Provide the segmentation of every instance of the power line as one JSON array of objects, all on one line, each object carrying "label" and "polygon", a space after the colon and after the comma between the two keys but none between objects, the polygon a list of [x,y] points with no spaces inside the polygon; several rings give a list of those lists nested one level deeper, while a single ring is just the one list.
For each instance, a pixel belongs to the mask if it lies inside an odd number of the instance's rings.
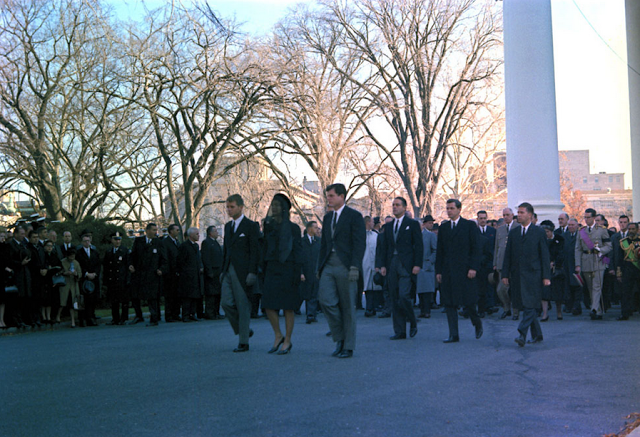
[{"label": "power line", "polygon": [[611,46],[600,34],[586,16],[575,0],[573,0],[573,3],[580,13],[585,20],[600,39],[618,59],[627,65],[627,67],[640,77],[640,72],[639,72],[619,55]]}]

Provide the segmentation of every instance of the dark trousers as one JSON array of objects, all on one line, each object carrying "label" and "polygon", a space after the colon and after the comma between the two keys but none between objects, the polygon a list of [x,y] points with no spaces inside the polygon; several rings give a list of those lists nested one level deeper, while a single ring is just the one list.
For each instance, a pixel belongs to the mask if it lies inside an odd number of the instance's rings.
[{"label": "dark trousers", "polygon": [[92,293],[85,295],[84,306],[84,310],[83,314],[84,318],[87,322],[92,322],[95,317],[95,310],[98,298],[98,294],[97,290]]},{"label": "dark trousers", "polygon": [[488,275],[490,271],[484,269],[480,269],[477,276],[478,294],[478,303],[477,307],[479,313],[486,313],[488,306],[488,297],[487,295],[489,286],[488,281]]},{"label": "dark trousers", "polygon": [[165,321],[170,320],[178,320],[180,316],[180,308],[181,298],[177,294],[178,278],[174,276],[173,277],[169,276],[163,284],[163,292],[165,303]]},{"label": "dark trousers", "polygon": [[565,302],[565,307],[570,310],[578,312],[581,312],[582,290],[582,286],[566,286],[567,292],[564,300]]},{"label": "dark trousers", "polygon": [[206,318],[214,318],[220,315],[220,310],[221,294],[216,294],[214,295],[209,295],[204,297],[205,305],[205,309],[204,314]]},{"label": "dark trousers", "polygon": [[135,316],[140,319],[143,319],[143,315],[141,307],[141,300],[137,298],[133,298],[131,299],[132,307],[133,307],[135,312]]},{"label": "dark trousers", "polygon": [[109,297],[112,315],[112,319],[114,323],[118,323],[122,321],[126,321],[128,318],[128,314],[129,308],[128,301],[122,301],[116,298],[115,293],[111,293]]},{"label": "dark trousers", "polygon": [[18,297],[17,300],[19,310],[18,311],[18,319],[23,323],[27,325],[34,325],[37,319],[38,321],[37,316],[34,312],[33,298],[27,297]]},{"label": "dark trousers", "polygon": [[182,316],[183,320],[196,316],[198,309],[198,303],[199,299],[189,298],[182,298]]},{"label": "dark trousers", "polygon": [[430,292],[426,293],[418,293],[419,299],[419,307],[421,315],[430,314],[431,312],[431,307],[434,297],[434,292]]},{"label": "dark trousers", "polygon": [[365,308],[367,312],[374,312],[378,306],[382,304],[382,290],[367,290],[365,292],[366,304],[366,308]]},{"label": "dark trousers", "polygon": [[153,322],[159,322],[161,317],[160,306],[160,299],[158,298],[153,298],[155,299],[150,299],[149,298],[148,303],[150,314],[150,321]]},{"label": "dark trousers", "polygon": [[[446,311],[450,337],[459,337],[458,324],[458,316],[457,307],[453,306],[446,306]],[[481,324],[481,320],[478,315],[477,310],[475,304],[470,306],[465,306],[463,310],[469,316],[473,326],[478,326],[476,325]]]},{"label": "dark trousers", "polygon": [[622,285],[621,308],[621,315],[624,317],[629,317],[632,315],[634,307],[633,299],[636,287],[640,286],[640,270],[633,266],[634,265],[630,262],[625,261],[622,268]]},{"label": "dark trousers", "polygon": [[260,307],[261,294],[251,294],[251,317],[254,317],[252,318],[258,317],[258,314]]},{"label": "dark trousers", "polygon": [[415,327],[417,323],[412,303],[412,289],[413,279],[411,273],[407,271],[401,263],[398,257],[394,255],[387,272],[387,278],[391,303],[394,334],[406,334],[406,325],[408,321],[411,328]]},{"label": "dark trousers", "polygon": [[540,337],[542,337],[542,333],[540,323],[537,317],[537,310],[532,308],[524,308],[522,311],[522,318],[518,327],[518,330],[522,336],[526,338],[530,327],[531,334],[531,338],[534,339]]},{"label": "dark trousers", "polygon": [[382,311],[387,314],[391,314],[392,312],[391,303],[391,299],[389,291],[388,281],[386,277],[385,277],[383,285],[382,295],[383,301],[382,307]]}]

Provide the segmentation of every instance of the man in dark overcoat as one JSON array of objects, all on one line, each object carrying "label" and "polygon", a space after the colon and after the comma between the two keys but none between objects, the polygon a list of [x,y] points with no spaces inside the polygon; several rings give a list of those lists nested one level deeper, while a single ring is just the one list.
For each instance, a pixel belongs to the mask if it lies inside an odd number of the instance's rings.
[{"label": "man in dark overcoat", "polygon": [[202,261],[204,268],[204,292],[205,306],[204,319],[213,320],[223,318],[220,314],[221,288],[220,277],[223,261],[223,252],[218,240],[218,229],[214,226],[207,227],[207,237],[202,243],[201,251]]},{"label": "man in dark overcoat", "polygon": [[147,300],[151,317],[148,326],[157,326],[160,316],[160,305],[159,298],[162,275],[167,271],[167,263],[164,245],[161,240],[157,238],[157,224],[149,223],[144,231],[145,235],[140,236],[135,239],[130,257],[130,264],[129,269],[132,274],[131,298],[136,315],[131,324],[135,324],[144,321],[141,306],[141,300]]},{"label": "man in dark overcoat", "polygon": [[167,229],[167,235],[161,240],[164,247],[167,260],[167,271],[162,278],[162,290],[165,301],[165,322],[170,323],[175,322],[180,320],[180,315],[181,299],[178,295],[179,281],[177,274],[177,260],[179,243],[178,238],[180,234],[180,227],[176,224],[172,224]]},{"label": "man in dark overcoat", "polygon": [[385,230],[383,234],[381,250],[378,259],[380,264],[376,265],[380,272],[388,281],[392,312],[394,333],[391,340],[406,339],[406,326],[408,321],[410,328],[410,337],[414,337],[417,333],[417,321],[411,299],[411,287],[417,280],[417,274],[420,272],[423,260],[423,244],[420,224],[406,215],[407,201],[401,197],[396,197],[392,202],[392,207],[394,218],[392,222],[384,225]]},{"label": "man in dark overcoat", "polygon": [[524,347],[529,329],[531,327],[531,343],[536,343],[542,341],[543,337],[536,310],[541,308],[541,302],[543,287],[551,284],[550,258],[545,231],[541,228],[532,224],[534,210],[531,204],[525,202],[518,206],[518,221],[521,226],[510,231],[507,244],[502,271],[504,285],[509,285],[512,292],[512,305],[523,312],[523,317],[518,327],[519,335],[515,340],[520,347]]},{"label": "man in dark overcoat", "polygon": [[182,298],[182,322],[198,321],[196,316],[197,312],[197,305],[203,295],[203,291],[204,287],[202,275],[204,270],[198,242],[199,238],[199,230],[193,227],[188,229],[187,233],[188,239],[180,245],[178,249],[177,264],[177,270],[179,281],[178,295]]},{"label": "man in dark overcoat", "polygon": [[483,245],[478,228],[475,223],[465,219],[460,216],[462,205],[458,199],[449,199],[446,204],[446,210],[450,221],[444,221],[439,228],[436,257],[436,279],[440,284],[441,302],[445,307],[449,328],[449,338],[443,341],[447,343],[459,342],[457,307],[462,306],[465,313],[468,314],[475,329],[476,338],[479,339],[483,333],[482,322],[478,315],[476,305],[478,301],[478,293],[477,274],[481,266],[482,250]]},{"label": "man in dark overcoat", "polygon": [[221,305],[230,324],[235,334],[239,336],[239,343],[233,352],[245,352],[249,350],[248,341],[253,332],[250,328],[251,308],[251,297],[253,293],[253,288],[256,284],[260,253],[259,238],[259,224],[244,216],[244,201],[240,195],[235,194],[228,197],[226,201],[226,210],[231,219],[225,226],[224,236],[223,265],[221,278],[222,286]]},{"label": "man in dark overcoat", "polygon": [[318,227],[316,221],[310,221],[306,226],[306,234],[302,239],[302,276],[300,286],[300,298],[305,301],[306,319],[307,324],[317,322],[318,298],[318,286],[319,282],[316,274],[321,242],[316,236]]},{"label": "man in dark overcoat", "polygon": [[563,268],[565,272],[565,277],[569,279],[565,282],[567,290],[567,294],[565,302],[565,307],[571,311],[573,315],[582,315],[583,290],[583,286],[575,276],[575,247],[578,236],[579,225],[576,219],[570,219],[567,223],[567,230],[563,235],[565,242],[563,249],[564,253]]},{"label": "man in dark overcoat", "polygon": [[130,252],[128,248],[122,246],[122,235],[118,232],[111,234],[112,247],[104,254],[103,261],[103,272],[104,284],[107,290],[107,296],[111,306],[112,316],[112,320],[108,325],[123,325],[127,322],[128,316],[130,296],[129,297],[130,274],[128,267],[130,264],[129,258]]},{"label": "man in dark overcoat", "polygon": [[82,274],[79,285],[80,291],[84,296],[84,311],[79,311],[79,316],[80,326],[83,326],[83,321],[86,321],[87,326],[98,326],[94,317],[95,309],[100,293],[100,274],[102,265],[99,254],[96,249],[92,247],[90,235],[83,233],[81,240],[81,248],[77,250],[76,259],[80,265]]},{"label": "man in dark overcoat", "polygon": [[480,319],[485,317],[486,313],[492,314],[495,301],[495,288],[489,283],[488,276],[493,270],[494,249],[496,236],[496,229],[488,225],[488,215],[486,211],[482,210],[477,212],[477,217],[478,227],[481,235],[482,247],[482,258],[480,270],[477,275],[478,281],[479,296],[478,301],[478,311]]},{"label": "man in dark overcoat", "polygon": [[17,327],[22,327],[33,324],[33,318],[30,307],[30,300],[32,296],[31,289],[31,275],[28,265],[31,260],[31,254],[26,245],[26,231],[22,226],[18,226],[15,230],[12,238],[9,242],[9,266],[12,271],[14,281],[18,289],[16,318]]}]

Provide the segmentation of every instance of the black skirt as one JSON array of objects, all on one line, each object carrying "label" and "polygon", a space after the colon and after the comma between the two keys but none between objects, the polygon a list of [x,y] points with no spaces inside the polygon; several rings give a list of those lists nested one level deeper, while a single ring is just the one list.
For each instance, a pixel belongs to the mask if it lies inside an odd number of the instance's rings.
[{"label": "black skirt", "polygon": [[300,308],[301,302],[298,290],[300,279],[300,274],[298,266],[293,263],[281,263],[278,261],[268,261],[266,265],[263,289],[262,306],[265,309],[280,310],[296,310]]},{"label": "black skirt", "polygon": [[564,298],[564,276],[560,275],[551,278],[551,285],[543,287],[542,300],[549,301],[562,302]]}]

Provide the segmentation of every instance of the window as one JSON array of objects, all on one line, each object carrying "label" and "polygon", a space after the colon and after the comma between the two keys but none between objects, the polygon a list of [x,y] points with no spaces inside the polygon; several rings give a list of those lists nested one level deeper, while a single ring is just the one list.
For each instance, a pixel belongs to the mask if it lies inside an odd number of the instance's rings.
[{"label": "window", "polygon": [[599,178],[597,177],[595,177],[594,181],[596,184],[599,183]]},{"label": "window", "polygon": [[583,183],[586,183],[584,184],[588,183],[588,178],[584,177],[586,178],[583,178]]},{"label": "window", "polygon": [[609,176],[609,182],[613,182],[613,176]]}]

